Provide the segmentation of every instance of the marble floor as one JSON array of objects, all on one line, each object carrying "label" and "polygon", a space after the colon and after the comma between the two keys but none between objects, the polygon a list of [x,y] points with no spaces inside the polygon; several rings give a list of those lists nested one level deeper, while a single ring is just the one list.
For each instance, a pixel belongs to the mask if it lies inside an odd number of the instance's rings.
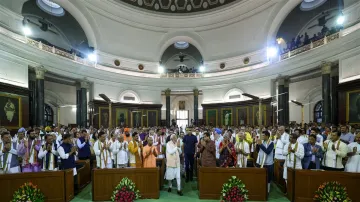
[{"label": "marble floor", "polygon": [[[173,189],[172,193],[168,193],[165,187],[160,193],[160,199],[148,199],[140,200],[138,201],[151,202],[155,201],[160,202],[182,202],[186,201],[197,202],[201,201],[212,202],[219,202],[219,200],[200,200],[198,197],[197,185],[196,182],[186,183],[183,190],[184,196],[179,196],[177,195],[175,190]],[[273,184],[272,183],[268,202],[290,202],[277,187]],[[91,184],[90,184],[82,190],[72,201],[73,202],[84,202],[91,201],[92,197],[91,192]]]}]

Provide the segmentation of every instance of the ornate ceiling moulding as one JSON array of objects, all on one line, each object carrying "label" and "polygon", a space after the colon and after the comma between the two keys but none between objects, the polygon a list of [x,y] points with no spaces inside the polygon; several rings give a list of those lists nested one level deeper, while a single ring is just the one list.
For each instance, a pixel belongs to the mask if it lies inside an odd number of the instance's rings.
[{"label": "ornate ceiling moulding", "polygon": [[114,0],[116,1],[120,1],[134,6],[140,8],[152,11],[167,13],[192,13],[209,10],[221,7],[227,4],[237,1],[238,0]]},{"label": "ornate ceiling moulding", "polygon": [[116,66],[120,66],[120,62],[117,58],[115,61],[114,59],[114,65]]},{"label": "ornate ceiling moulding", "polygon": [[221,63],[220,65],[220,69],[224,69],[226,65],[224,64],[226,63]]},{"label": "ornate ceiling moulding", "polygon": [[138,67],[138,69],[142,71],[144,68],[145,67],[141,64],[139,64]]}]

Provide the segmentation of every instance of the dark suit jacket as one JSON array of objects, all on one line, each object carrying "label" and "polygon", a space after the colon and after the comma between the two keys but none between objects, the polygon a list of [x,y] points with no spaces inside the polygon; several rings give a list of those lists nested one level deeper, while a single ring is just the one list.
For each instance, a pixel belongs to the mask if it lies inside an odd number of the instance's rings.
[{"label": "dark suit jacket", "polygon": [[[308,169],[309,166],[312,159],[312,154],[313,156],[311,144],[309,143],[305,143],[304,145],[303,143],[304,149],[304,158],[302,159],[302,163],[303,169]],[[321,159],[323,159],[323,152],[321,146],[317,145],[314,146],[318,149],[317,153],[315,153],[315,159],[316,169],[320,169],[321,163]]]}]

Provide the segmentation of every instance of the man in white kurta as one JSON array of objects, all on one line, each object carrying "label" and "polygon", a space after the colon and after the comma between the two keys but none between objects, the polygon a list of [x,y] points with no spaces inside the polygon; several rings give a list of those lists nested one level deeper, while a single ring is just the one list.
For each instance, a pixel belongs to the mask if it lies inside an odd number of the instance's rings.
[{"label": "man in white kurta", "polygon": [[182,196],[183,194],[181,190],[180,165],[180,155],[182,151],[181,150],[180,142],[177,138],[175,134],[171,135],[170,140],[167,144],[166,149],[166,153],[167,163],[166,161],[167,166],[165,175],[165,179],[168,180],[169,184],[168,192],[171,192],[172,186],[172,180],[175,179],[177,180],[177,190],[178,195]]},{"label": "man in white kurta", "polygon": [[111,143],[107,143],[106,140],[106,135],[102,130],[100,133],[99,131],[98,137],[99,139],[95,142],[94,147],[94,152],[96,156],[97,168],[103,169],[104,168],[112,168],[112,162],[110,153],[110,149]]},{"label": "man in white kurta", "polygon": [[323,163],[323,167],[321,167],[325,170],[334,171],[344,171],[344,167],[342,163],[342,159],[346,157],[348,152],[348,148],[347,145],[340,140],[341,133],[339,132],[332,132],[330,136],[330,140],[326,140],[323,145],[323,150],[325,151]]},{"label": "man in white kurta", "polygon": [[285,161],[284,168],[283,177],[287,183],[287,168],[302,169],[302,163],[301,161],[304,157],[304,148],[302,144],[297,141],[298,137],[298,135],[294,133],[290,135],[290,142],[286,144],[283,150],[283,154],[285,157]]},{"label": "man in white kurta", "polygon": [[247,166],[247,157],[250,153],[250,151],[249,144],[243,139],[245,139],[245,135],[244,132],[240,132],[239,137],[239,142],[236,142],[235,146],[235,150],[237,154],[237,167],[242,168],[246,168]]},{"label": "man in white kurta", "polygon": [[123,140],[125,139],[124,138],[121,134],[119,137],[119,140],[117,140],[112,144],[110,149],[115,157],[115,164],[117,168],[123,168],[128,167],[128,142]]},{"label": "man in white kurta", "polygon": [[348,154],[347,152],[348,157],[349,157],[345,167],[345,171],[348,172],[355,172],[360,173],[360,133],[358,134],[357,134],[355,138],[355,142],[349,144],[348,147]]},{"label": "man in white kurta", "polygon": [[8,132],[4,132],[1,134],[0,153],[0,174],[13,173],[19,173],[20,169],[18,159],[17,142],[12,142],[10,133]]},{"label": "man in white kurta", "polygon": [[54,171],[58,170],[57,160],[59,155],[57,151],[57,147],[60,146],[53,142],[53,136],[51,135],[46,135],[45,138],[45,143],[40,149],[38,156],[39,159],[42,159],[43,163],[42,171]]}]

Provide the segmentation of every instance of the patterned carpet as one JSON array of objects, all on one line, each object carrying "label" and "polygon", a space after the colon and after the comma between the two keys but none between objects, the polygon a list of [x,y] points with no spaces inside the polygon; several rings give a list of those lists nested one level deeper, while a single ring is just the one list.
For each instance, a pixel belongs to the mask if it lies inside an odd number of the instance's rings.
[{"label": "patterned carpet", "polygon": [[[183,190],[184,196],[179,196],[176,194],[176,190],[174,190],[174,185],[172,193],[168,193],[165,187],[160,193],[160,199],[149,199],[141,200],[139,201],[150,202],[155,202],[153,201],[162,202],[182,202],[186,201],[197,202],[201,201],[212,202],[219,202],[219,200],[200,200],[198,197],[197,184],[196,182],[186,183]],[[272,183],[268,202],[290,202],[277,187],[273,184]],[[73,202],[86,202],[91,201],[92,197],[91,192],[91,184],[90,184],[82,190],[72,201]]]}]

